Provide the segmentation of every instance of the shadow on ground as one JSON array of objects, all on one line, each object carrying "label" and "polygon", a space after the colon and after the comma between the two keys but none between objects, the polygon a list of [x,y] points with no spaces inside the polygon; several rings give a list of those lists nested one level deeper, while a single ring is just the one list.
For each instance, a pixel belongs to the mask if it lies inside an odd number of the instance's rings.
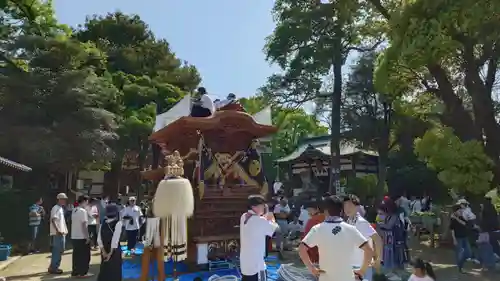
[{"label": "shadow on ground", "polygon": [[[33,278],[37,278],[37,280],[51,281],[54,280],[82,280],[82,278],[73,278],[70,276],[68,276],[69,272],[65,272],[65,273],[60,275],[56,275],[50,274],[46,272],[38,272],[38,273],[19,275],[8,276],[8,280],[15,280],[19,281],[28,280],[32,280]],[[99,265],[97,264],[91,264],[89,268],[89,272],[94,275],[88,278],[85,278],[85,280],[97,280],[97,275],[99,271]]]}]

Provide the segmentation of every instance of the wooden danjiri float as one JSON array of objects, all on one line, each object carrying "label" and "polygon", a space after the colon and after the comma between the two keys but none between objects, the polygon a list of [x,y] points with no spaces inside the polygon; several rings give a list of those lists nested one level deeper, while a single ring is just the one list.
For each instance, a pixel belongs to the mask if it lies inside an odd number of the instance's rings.
[{"label": "wooden danjiri float", "polygon": [[[239,103],[232,103],[217,110],[209,117],[197,117],[187,116],[181,117],[150,135],[150,141],[159,145],[166,158],[159,164],[159,168],[142,171],[143,178],[159,183],[153,204],[155,216],[159,205],[172,204],[181,204],[172,193],[170,198],[163,199],[159,197],[168,195],[168,182],[172,180],[189,179],[194,197],[194,212],[187,221],[187,247],[186,252],[178,251],[180,247],[172,242],[171,228],[177,223],[160,217],[158,240],[157,244],[145,248],[143,259],[143,271],[141,280],[147,280],[150,256],[154,256],[163,261],[163,251],[185,256],[177,260],[183,260],[196,268],[204,267],[211,260],[228,258],[238,254],[239,248],[239,218],[246,209],[248,195],[257,194],[268,195],[268,185],[264,175],[260,155],[257,150],[258,140],[278,131],[274,126],[258,124],[251,115],[247,114]],[[164,272],[163,262],[159,262],[159,273]],[[180,211],[189,216],[189,211],[179,206]],[[173,228],[186,227],[181,223]],[[166,276],[158,276],[161,281]],[[163,195],[159,196],[160,188]]]}]

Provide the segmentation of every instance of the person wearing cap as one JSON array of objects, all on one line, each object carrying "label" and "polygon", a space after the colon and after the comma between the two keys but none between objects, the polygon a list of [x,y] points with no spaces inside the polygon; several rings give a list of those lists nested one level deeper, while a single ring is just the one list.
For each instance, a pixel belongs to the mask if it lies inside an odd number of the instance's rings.
[{"label": "person wearing cap", "polygon": [[[355,227],[344,222],[341,216],[343,212],[343,199],[337,196],[330,196],[323,201],[323,205],[326,217],[324,222],[314,226],[304,238],[299,246],[299,255],[309,271],[315,276],[319,276],[319,281],[339,280],[346,281],[354,281],[365,274],[373,257],[373,251],[367,240]],[[362,266],[357,270],[353,270],[352,263],[355,251],[353,251],[359,248],[364,252]],[[313,247],[318,247],[319,257],[319,267],[312,262],[309,257],[308,250]]]},{"label": "person wearing cap", "polygon": [[469,229],[475,231],[468,231],[469,242],[471,246],[472,250],[471,252],[471,256],[467,258],[467,261],[475,263],[480,265],[480,261],[476,258],[476,254],[477,250],[476,247],[477,231],[479,228],[476,222],[477,217],[472,210],[469,203],[465,198],[460,198],[455,204],[461,207],[459,211],[461,216],[466,222]]},{"label": "person wearing cap", "polygon": [[456,254],[458,271],[463,273],[463,267],[466,260],[472,256],[472,252],[470,243],[468,235],[469,235],[469,228],[466,220],[463,216],[462,208],[460,204],[458,204],[460,201],[453,206],[453,212],[450,218],[450,223],[449,227],[451,231],[451,234],[455,248]]},{"label": "person wearing cap", "polygon": [[253,195],[248,198],[248,211],[243,214],[240,219],[240,265],[242,277],[242,281],[266,281],[266,266],[264,258],[266,253],[266,236],[272,236],[278,227],[272,212],[269,212],[263,196],[259,195]]},{"label": "person wearing cap", "polygon": [[127,247],[130,252],[134,254],[136,244],[137,244],[139,234],[140,224],[141,217],[143,216],[142,212],[139,206],[136,205],[136,197],[131,196],[128,201],[129,204],[123,210],[123,218],[125,221],[125,227],[127,239]]},{"label": "person wearing cap", "polygon": [[58,203],[51,209],[50,218],[50,225],[51,247],[51,259],[49,267],[48,272],[52,274],[62,274],[63,272],[60,268],[61,263],[62,255],[65,249],[65,238],[68,232],[68,231],[65,219],[65,214],[63,206],[65,206],[68,198],[65,193],[59,193],[56,198]]},{"label": "person wearing cap", "polygon": [[97,242],[99,246],[101,254],[101,263],[97,281],[122,281],[122,251],[119,243],[123,227],[123,223],[119,218],[119,209],[117,205],[113,204],[108,204],[105,208],[105,218],[99,229],[98,234]]},{"label": "person wearing cap", "polygon": [[[382,240],[380,236],[366,219],[359,213],[357,208],[360,204],[358,196],[353,195],[349,195],[344,198],[344,212],[347,216],[347,223],[356,227],[356,228],[368,241],[375,251],[375,258],[372,263],[376,269],[380,269],[380,266],[382,254]],[[362,265],[363,259],[363,251],[359,249],[356,249],[354,254],[353,265],[354,268],[358,268]],[[364,276],[364,280],[372,280],[372,276],[371,267],[370,267]]]},{"label": "person wearing cap", "polygon": [[91,256],[90,253],[90,242],[88,228],[89,216],[86,208],[89,202],[89,197],[85,195],[80,195],[77,200],[78,205],[73,209],[71,217],[71,239],[73,247],[72,260],[72,268],[71,277],[86,277],[89,270],[89,264]]},{"label": "person wearing cap", "polygon": [[[304,207],[309,214],[309,218],[305,225],[304,230],[304,235],[302,239],[308,234],[315,225],[322,223],[325,219],[325,215],[321,211],[319,206],[320,202],[314,201],[309,201],[304,204]],[[311,261],[316,264],[319,262],[319,256],[317,247],[312,247],[308,249],[308,254]]]},{"label": "person wearing cap", "polygon": [[476,219],[476,215],[471,210],[469,202],[466,199],[462,198],[463,199],[459,199],[456,204],[460,206],[463,218],[468,221],[472,221]]}]

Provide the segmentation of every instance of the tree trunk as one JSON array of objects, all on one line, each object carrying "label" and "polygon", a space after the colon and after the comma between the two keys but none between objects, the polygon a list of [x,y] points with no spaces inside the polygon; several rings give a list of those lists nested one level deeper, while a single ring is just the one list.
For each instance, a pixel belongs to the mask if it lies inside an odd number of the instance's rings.
[{"label": "tree trunk", "polygon": [[[465,86],[472,99],[473,111],[478,125],[482,130],[482,134],[481,143],[484,143],[484,148],[485,152],[493,161],[495,166],[493,170],[495,177],[493,183],[493,185],[500,180],[500,149],[498,145],[500,142],[500,128],[496,120],[495,111],[491,95],[492,91],[483,81],[479,73],[480,67],[477,62],[474,52],[474,45],[466,38],[461,38],[464,45],[464,62],[463,67],[465,74]],[[487,67],[493,67],[493,70],[496,71],[496,65]]]},{"label": "tree trunk", "polygon": [[379,196],[383,196],[382,192],[383,193],[386,181],[387,175],[387,167],[389,147],[389,138],[390,134],[391,120],[390,115],[392,110],[390,105],[386,102],[383,102],[384,119],[379,141],[378,144],[378,155],[379,153],[378,162],[378,170],[377,193]]},{"label": "tree trunk", "polygon": [[335,195],[340,186],[340,173],[341,169],[340,162],[340,142],[341,116],[340,116],[342,92],[342,67],[344,59],[343,52],[341,45],[342,35],[342,26],[338,20],[336,26],[336,41],[333,58],[333,67],[334,81],[331,108],[332,106],[331,121],[331,141],[330,145],[331,152],[330,171],[329,192]]},{"label": "tree trunk", "polygon": [[120,161],[116,160],[111,163],[111,170],[106,173],[105,174],[104,179],[103,192],[103,196],[109,196],[110,199],[117,199],[119,191],[120,175],[122,163],[121,158]]},{"label": "tree trunk", "polygon": [[[427,68],[440,87],[433,92],[446,106],[444,115],[441,121],[445,125],[454,129],[454,132],[463,142],[471,140],[477,140],[484,144],[485,152],[495,163],[493,170],[495,177],[493,184],[500,182],[500,151],[498,147],[500,136],[500,129],[496,121],[491,98],[491,93],[492,81],[487,81],[489,85],[485,85],[479,75],[479,71],[480,67],[475,64],[474,45],[467,45],[468,42],[462,41],[464,43],[464,57],[466,60],[466,86],[468,94],[472,97],[474,110],[474,118],[481,124],[475,124],[472,114],[468,113],[459,97],[455,93],[452,83],[448,79],[446,72],[439,64],[428,64]],[[391,15],[387,9],[382,5],[381,0],[368,0],[383,17],[390,21]],[[495,52],[490,60],[492,64],[493,70],[489,70],[489,78],[494,81],[495,74],[499,55]]]}]

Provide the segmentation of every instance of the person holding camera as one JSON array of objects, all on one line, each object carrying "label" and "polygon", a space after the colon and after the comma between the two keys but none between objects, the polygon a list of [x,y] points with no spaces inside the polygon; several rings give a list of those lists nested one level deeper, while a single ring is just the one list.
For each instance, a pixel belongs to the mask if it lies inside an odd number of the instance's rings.
[{"label": "person holding camera", "polygon": [[129,251],[133,254],[138,240],[140,225],[140,221],[143,216],[142,212],[140,207],[136,205],[136,198],[132,196],[129,198],[128,205],[123,210],[123,218],[125,226],[126,233],[127,239],[127,247]]},{"label": "person holding camera", "polygon": [[259,195],[253,195],[248,198],[248,211],[243,214],[240,219],[240,265],[242,277],[242,281],[266,281],[266,266],[264,258],[266,251],[266,236],[272,236],[278,227],[276,221],[272,212],[269,212],[263,196]]}]

